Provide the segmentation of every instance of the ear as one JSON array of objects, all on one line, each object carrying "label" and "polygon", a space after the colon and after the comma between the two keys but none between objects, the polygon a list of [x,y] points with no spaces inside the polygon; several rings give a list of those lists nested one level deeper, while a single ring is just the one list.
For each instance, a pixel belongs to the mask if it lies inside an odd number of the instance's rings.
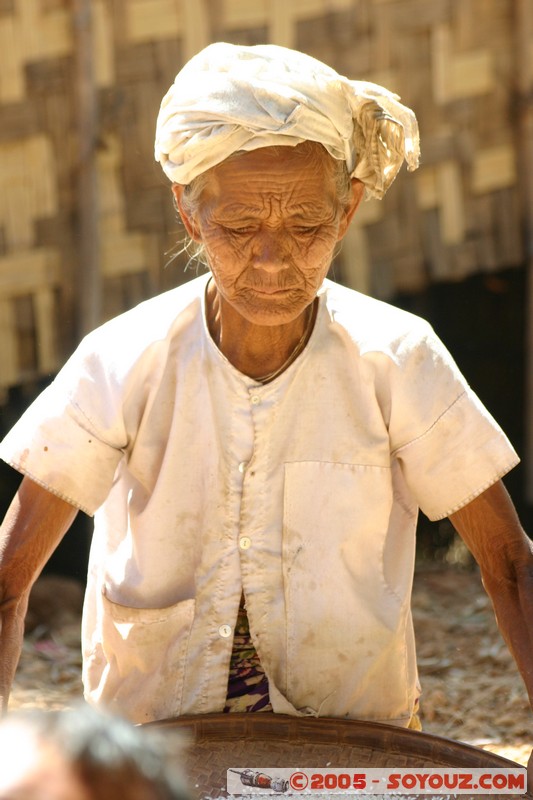
[{"label": "ear", "polygon": [[175,183],[172,186],[172,190],[177,208],[183,223],[190,238],[194,241],[198,242],[202,241],[199,229],[193,216],[186,211],[183,201],[183,197],[185,186]]},{"label": "ear", "polygon": [[365,188],[364,184],[358,179],[352,177],[351,182],[351,198],[349,204],[345,207],[339,228],[338,240],[342,239],[346,233],[351,222],[364,196]]}]

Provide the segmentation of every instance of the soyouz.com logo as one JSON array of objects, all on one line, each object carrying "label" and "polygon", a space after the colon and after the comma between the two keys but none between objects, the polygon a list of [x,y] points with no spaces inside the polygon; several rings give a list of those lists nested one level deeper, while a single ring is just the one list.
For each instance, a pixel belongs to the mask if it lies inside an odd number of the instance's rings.
[{"label": "soyouz.com logo", "polygon": [[230,768],[227,772],[227,794],[238,795],[265,794],[283,796],[322,793],[345,795],[400,794],[422,794],[432,795],[436,793],[459,795],[464,794],[489,796],[493,794],[520,795],[526,792],[526,770],[522,768],[510,769],[451,769],[442,768],[366,769],[332,768],[328,767],[323,769],[293,768]]}]

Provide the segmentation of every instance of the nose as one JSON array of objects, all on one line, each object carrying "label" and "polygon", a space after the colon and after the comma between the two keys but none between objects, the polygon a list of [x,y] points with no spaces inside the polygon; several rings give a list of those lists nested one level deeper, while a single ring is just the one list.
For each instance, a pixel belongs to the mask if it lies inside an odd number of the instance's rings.
[{"label": "nose", "polygon": [[278,229],[264,229],[257,233],[254,241],[253,264],[254,268],[262,270],[269,273],[275,273],[286,268],[289,262],[288,255],[288,249],[283,232]]}]

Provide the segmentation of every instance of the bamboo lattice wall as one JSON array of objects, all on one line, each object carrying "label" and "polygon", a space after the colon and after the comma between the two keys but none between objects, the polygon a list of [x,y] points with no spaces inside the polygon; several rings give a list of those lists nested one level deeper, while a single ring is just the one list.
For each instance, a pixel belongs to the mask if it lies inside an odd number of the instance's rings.
[{"label": "bamboo lattice wall", "polygon": [[[183,281],[186,256],[179,256],[166,268],[170,252],[182,234],[171,202],[169,186],[153,158],[154,123],[161,98],[184,61],[209,42],[221,39],[246,45],[269,41],[303,50],[354,78],[373,80],[397,92],[418,114],[422,140],[422,167],[412,175],[401,174],[385,200],[364,203],[338,260],[337,275],[354,287],[386,298],[396,291],[416,292],[433,280],[460,279],[476,271],[511,267],[524,263],[516,135],[515,56],[513,2],[501,0],[92,0],[93,70],[98,112],[94,159],[98,183],[98,261],[102,284],[100,319],[108,318],[142,299]],[[80,170],[79,91],[76,66],[79,44],[72,3],[67,0],[0,0],[0,334],[1,338],[0,389],[55,371],[79,338],[79,261],[83,235],[77,191]]]}]

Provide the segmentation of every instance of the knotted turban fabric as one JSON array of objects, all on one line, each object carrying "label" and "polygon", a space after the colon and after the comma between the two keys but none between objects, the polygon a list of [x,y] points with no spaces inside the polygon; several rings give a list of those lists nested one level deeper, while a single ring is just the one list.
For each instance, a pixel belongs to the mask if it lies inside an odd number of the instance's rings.
[{"label": "knotted turban fabric", "polygon": [[155,154],[169,180],[186,186],[198,175],[215,166],[237,151],[249,151],[271,145],[296,145],[307,140],[318,142],[336,159],[346,161],[349,173],[365,184],[367,196],[381,198],[390,186],[405,159],[409,170],[417,169],[419,158],[418,126],[414,113],[399,102],[398,96],[373,83],[349,80],[321,62],[305,54],[276,45],[238,46],[226,43],[215,43],[205,48],[186,64],[163,99],[157,121]]}]

